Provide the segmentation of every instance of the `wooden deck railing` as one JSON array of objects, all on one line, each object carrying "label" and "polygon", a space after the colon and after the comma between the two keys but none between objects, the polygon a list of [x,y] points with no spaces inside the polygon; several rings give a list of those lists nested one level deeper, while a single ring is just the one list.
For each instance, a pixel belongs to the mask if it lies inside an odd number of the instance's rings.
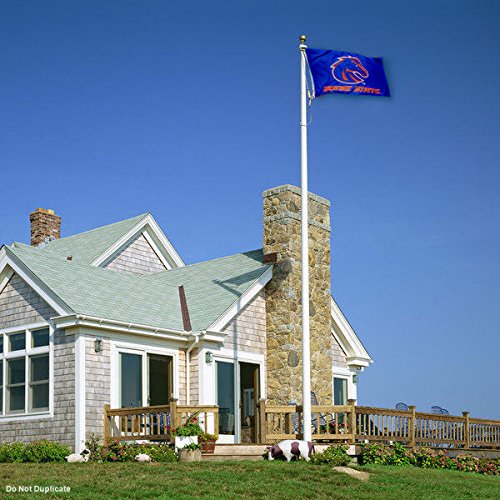
[{"label": "wooden deck railing", "polygon": [[[422,446],[460,448],[466,449],[475,448],[489,449],[500,448],[500,421],[470,418],[468,412],[464,412],[462,416],[438,415],[430,413],[416,412],[416,408],[412,407],[407,411],[380,408],[356,406],[351,399],[348,405],[341,406],[327,405],[312,405],[312,437],[313,441],[340,442],[351,444],[370,442],[400,442],[412,446]],[[260,421],[259,429],[260,443],[270,443],[285,439],[298,439],[301,435],[302,407],[298,405],[268,405],[262,399],[259,403]]]},{"label": "wooden deck railing", "polygon": [[218,435],[218,422],[219,414],[217,405],[178,405],[175,399],[168,405],[160,406],[122,408],[111,409],[109,405],[104,405],[104,443],[116,438],[122,441],[146,440],[155,441],[169,441],[173,439],[172,432],[177,426],[185,424],[188,419],[196,413],[197,422],[205,432]]}]

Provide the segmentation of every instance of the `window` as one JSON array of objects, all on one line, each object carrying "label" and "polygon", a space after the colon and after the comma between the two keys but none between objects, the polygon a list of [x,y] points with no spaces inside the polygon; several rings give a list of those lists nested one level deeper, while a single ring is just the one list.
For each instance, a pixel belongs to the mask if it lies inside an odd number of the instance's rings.
[{"label": "window", "polygon": [[347,405],[347,379],[343,378],[339,378],[335,377],[334,380],[334,405]]},{"label": "window", "polygon": [[122,408],[147,406],[160,406],[169,404],[173,388],[173,360],[171,356],[136,350],[129,352],[124,350],[119,352],[119,404]]},{"label": "window", "polygon": [[49,410],[49,379],[50,354],[49,327],[28,329],[0,334],[0,415],[20,415],[45,412]]}]

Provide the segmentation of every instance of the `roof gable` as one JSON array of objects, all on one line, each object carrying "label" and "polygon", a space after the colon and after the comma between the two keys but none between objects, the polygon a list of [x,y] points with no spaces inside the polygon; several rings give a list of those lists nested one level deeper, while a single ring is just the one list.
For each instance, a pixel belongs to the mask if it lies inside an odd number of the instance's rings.
[{"label": "roof gable", "polygon": [[[151,214],[147,213],[135,217],[114,223],[71,236],[51,241],[44,245],[37,247],[42,253],[66,259],[70,255],[73,262],[100,267],[105,267],[118,255],[122,252],[141,235],[146,238],[153,251],[158,257],[166,269],[170,269],[183,266],[184,263]],[[30,246],[16,243],[17,247],[28,247]]]}]

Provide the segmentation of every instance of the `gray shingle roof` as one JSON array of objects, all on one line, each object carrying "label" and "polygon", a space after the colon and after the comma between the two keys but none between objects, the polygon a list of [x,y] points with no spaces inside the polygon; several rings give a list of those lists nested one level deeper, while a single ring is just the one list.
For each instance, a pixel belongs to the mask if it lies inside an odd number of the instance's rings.
[{"label": "gray shingle roof", "polygon": [[89,264],[102,254],[143,219],[147,217],[148,213],[101,227],[95,229],[57,240],[51,241],[44,246],[38,247],[41,253],[45,253],[65,258],[71,254],[74,262],[78,262],[84,264]]},{"label": "gray shingle roof", "polygon": [[[17,244],[6,247],[12,253],[75,313],[101,318],[181,331],[183,326],[178,289],[179,284],[184,286],[193,330],[198,331],[206,329],[237,301],[271,266],[262,263],[262,250],[251,251],[145,276],[129,275],[88,265],[91,261],[103,252],[145,216],[139,217],[50,243],[43,248]],[[66,259],[68,254],[74,255],[72,262]]]}]

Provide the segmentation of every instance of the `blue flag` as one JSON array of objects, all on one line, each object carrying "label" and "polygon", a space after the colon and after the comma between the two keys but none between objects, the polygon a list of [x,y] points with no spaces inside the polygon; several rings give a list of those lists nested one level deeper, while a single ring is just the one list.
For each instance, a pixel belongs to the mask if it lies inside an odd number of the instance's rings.
[{"label": "blue flag", "polygon": [[384,71],[382,58],[370,58],[357,54],[348,52],[307,48],[306,53],[315,89],[313,94],[317,97],[327,93],[336,93],[366,95],[391,96]]}]

